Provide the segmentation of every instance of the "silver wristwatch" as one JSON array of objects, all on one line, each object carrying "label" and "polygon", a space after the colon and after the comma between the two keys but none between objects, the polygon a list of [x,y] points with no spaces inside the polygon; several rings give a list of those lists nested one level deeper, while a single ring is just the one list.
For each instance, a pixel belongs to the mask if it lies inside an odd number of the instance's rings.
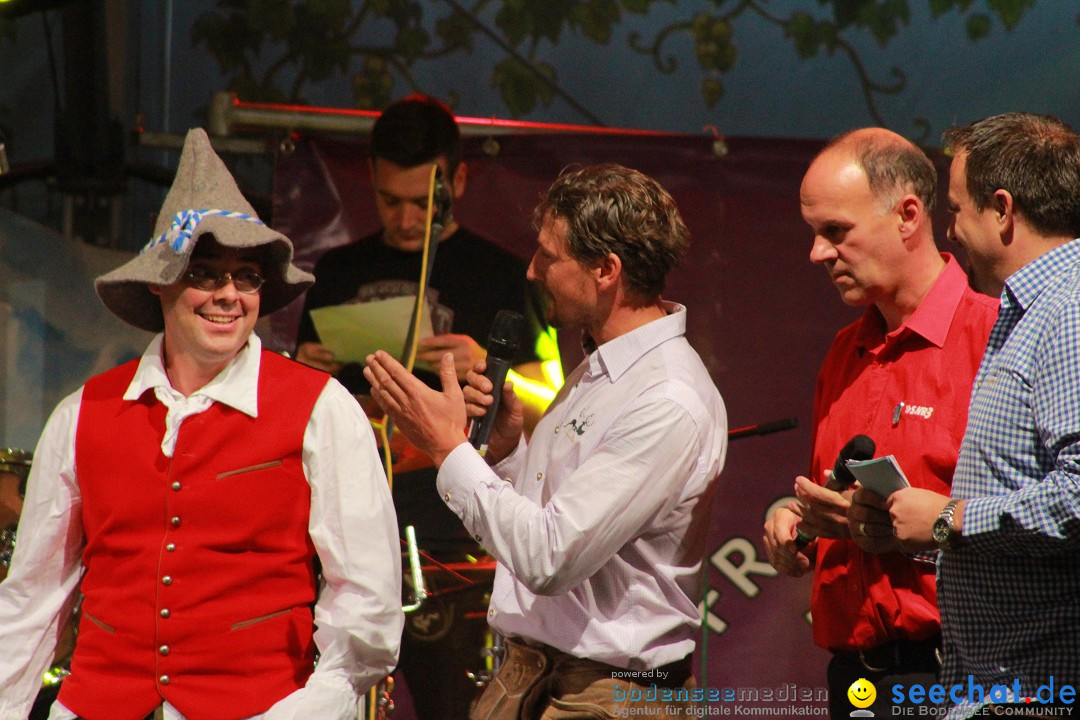
[{"label": "silver wristwatch", "polygon": [[959,499],[952,499],[946,504],[941,513],[934,523],[932,531],[932,537],[939,547],[944,548],[953,547],[956,543],[959,537],[959,533],[953,525],[953,518]]}]

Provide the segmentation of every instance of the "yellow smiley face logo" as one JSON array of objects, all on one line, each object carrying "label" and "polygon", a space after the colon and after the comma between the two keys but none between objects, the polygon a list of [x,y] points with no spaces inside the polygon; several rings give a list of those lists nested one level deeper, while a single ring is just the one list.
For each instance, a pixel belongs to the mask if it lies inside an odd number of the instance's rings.
[{"label": "yellow smiley face logo", "polygon": [[866,708],[873,704],[876,698],[876,688],[867,679],[861,678],[851,684],[847,692],[848,698],[852,705],[857,708]]}]

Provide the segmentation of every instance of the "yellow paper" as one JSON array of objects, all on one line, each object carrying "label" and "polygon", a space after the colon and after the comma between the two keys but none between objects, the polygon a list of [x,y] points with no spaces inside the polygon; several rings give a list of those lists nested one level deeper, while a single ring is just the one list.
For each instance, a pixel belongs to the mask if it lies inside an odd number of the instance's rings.
[{"label": "yellow paper", "polygon": [[[321,342],[334,353],[336,361],[344,363],[363,362],[367,356],[377,350],[383,350],[398,359],[402,356],[407,333],[416,300],[409,295],[381,300],[325,307],[314,309],[310,313]],[[418,337],[425,338],[433,335],[430,313],[425,308],[422,314]]]}]

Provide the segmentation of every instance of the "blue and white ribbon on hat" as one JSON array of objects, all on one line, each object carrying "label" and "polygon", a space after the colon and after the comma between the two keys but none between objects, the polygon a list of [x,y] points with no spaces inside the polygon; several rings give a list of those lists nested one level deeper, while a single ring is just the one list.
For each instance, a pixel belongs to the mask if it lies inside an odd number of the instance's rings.
[{"label": "blue and white ribbon on hat", "polygon": [[209,216],[220,216],[242,220],[261,225],[265,224],[256,217],[244,213],[217,209],[187,209],[176,213],[168,230],[148,242],[141,251],[145,252],[156,246],[167,243],[176,254],[184,254],[188,252],[193,232],[204,217]]}]

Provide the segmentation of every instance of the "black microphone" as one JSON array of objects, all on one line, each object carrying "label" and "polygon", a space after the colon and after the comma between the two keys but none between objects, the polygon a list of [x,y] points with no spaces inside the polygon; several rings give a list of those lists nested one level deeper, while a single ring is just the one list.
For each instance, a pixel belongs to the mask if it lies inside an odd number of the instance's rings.
[{"label": "black microphone", "polygon": [[[831,476],[826,482],[825,487],[836,492],[842,492],[850,487],[856,480],[847,464],[847,460],[867,460],[873,458],[876,447],[874,440],[865,434],[858,434],[851,438],[842,448],[838,454]],[[797,527],[796,532],[796,549],[801,550],[814,539]]]},{"label": "black microphone", "polygon": [[469,442],[482,456],[486,454],[489,439],[500,404],[503,386],[512,362],[523,337],[525,328],[525,318],[519,313],[507,310],[500,310],[493,323],[488,340],[485,377],[493,383],[492,393],[493,401],[482,417],[474,418],[470,427]]},{"label": "black microphone", "polygon": [[852,460],[859,461],[873,458],[876,447],[874,440],[865,434],[858,434],[853,437],[843,446],[838,455],[830,478],[826,483],[825,488],[841,493],[855,483],[856,479],[847,465],[847,461]]}]

